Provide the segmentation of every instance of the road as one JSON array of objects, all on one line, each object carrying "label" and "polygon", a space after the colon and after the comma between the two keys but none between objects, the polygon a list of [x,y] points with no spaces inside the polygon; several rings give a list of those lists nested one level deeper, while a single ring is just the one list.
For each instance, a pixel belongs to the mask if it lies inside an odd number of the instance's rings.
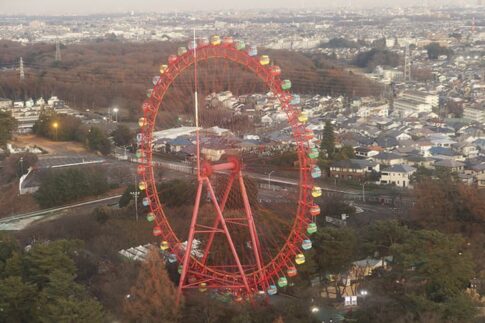
[{"label": "road", "polygon": [[0,219],[0,231],[21,230],[33,222],[42,219],[55,216],[67,210],[72,210],[78,208],[82,208],[89,207],[93,208],[102,205],[113,203],[117,203],[122,195],[113,196],[84,202],[60,207],[53,208],[7,217]]},{"label": "road", "polygon": [[[46,218],[55,216],[64,211],[78,208],[95,207],[112,202],[116,203],[122,195],[117,195],[111,197],[103,198],[71,205],[22,214],[12,216],[0,219],[0,230],[21,230],[33,222]],[[380,218],[395,215],[396,211],[388,207],[377,205],[371,205],[358,202],[361,197],[360,192],[355,190],[341,190],[321,185],[325,196],[331,196],[343,194],[344,199],[348,199],[354,201],[354,206],[358,207],[363,210],[363,215],[370,214],[376,215]],[[152,163],[157,166],[181,173],[188,174],[192,174],[194,170],[192,166],[181,162],[168,161],[162,160],[157,160]],[[271,179],[271,185],[279,184],[280,185],[294,187],[299,185],[298,180],[294,179],[272,176]],[[251,172],[245,172],[246,175],[263,183],[268,183],[268,175]],[[266,195],[268,199],[275,193],[269,190]],[[134,162],[130,155],[127,161]],[[264,189],[260,192],[264,195]]]}]

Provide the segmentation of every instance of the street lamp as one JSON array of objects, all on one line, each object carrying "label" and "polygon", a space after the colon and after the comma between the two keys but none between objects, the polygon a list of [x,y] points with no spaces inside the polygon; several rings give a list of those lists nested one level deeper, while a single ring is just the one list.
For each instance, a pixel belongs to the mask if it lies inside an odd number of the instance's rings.
[{"label": "street lamp", "polygon": [[115,114],[115,122],[118,122],[118,112],[119,110],[116,106],[114,109],[113,107],[113,111]]},{"label": "street lamp", "polygon": [[21,170],[20,173],[20,178],[23,174],[23,157],[20,157],[19,160]]},{"label": "street lamp", "polygon": [[274,170],[270,172],[269,171],[268,178],[268,189],[271,189],[271,174],[275,172]]},{"label": "street lamp", "polygon": [[55,139],[57,142],[58,133],[58,129],[59,125],[58,122],[54,122],[52,125],[52,126],[55,130]]}]

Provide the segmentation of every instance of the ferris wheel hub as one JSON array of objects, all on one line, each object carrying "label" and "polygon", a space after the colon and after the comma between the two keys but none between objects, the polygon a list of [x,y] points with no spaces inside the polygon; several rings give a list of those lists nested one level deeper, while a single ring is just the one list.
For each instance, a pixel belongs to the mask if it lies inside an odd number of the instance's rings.
[{"label": "ferris wheel hub", "polygon": [[242,169],[242,165],[238,158],[232,156],[230,157],[229,157],[227,162],[223,163],[216,164],[212,164],[208,161],[204,161],[201,166],[201,175],[207,177],[211,176],[214,172],[222,172],[229,171],[233,173],[237,173]]}]

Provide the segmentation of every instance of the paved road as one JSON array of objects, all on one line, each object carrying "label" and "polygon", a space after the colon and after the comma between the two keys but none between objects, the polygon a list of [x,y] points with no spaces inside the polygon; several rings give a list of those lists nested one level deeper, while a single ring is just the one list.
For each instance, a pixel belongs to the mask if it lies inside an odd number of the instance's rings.
[{"label": "paved road", "polygon": [[7,217],[0,219],[0,231],[5,230],[20,230],[24,228],[33,222],[41,219],[54,216],[64,211],[83,207],[94,207],[107,204],[113,203],[117,203],[121,196],[120,195],[113,196],[84,202],[66,206],[53,208],[22,214]]}]

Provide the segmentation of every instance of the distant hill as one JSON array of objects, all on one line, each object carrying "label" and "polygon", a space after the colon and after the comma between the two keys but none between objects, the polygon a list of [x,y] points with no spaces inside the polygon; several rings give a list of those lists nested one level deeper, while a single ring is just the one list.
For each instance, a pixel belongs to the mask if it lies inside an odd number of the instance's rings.
[{"label": "distant hill", "polygon": [[[128,43],[117,41],[104,40],[66,46],[62,48],[62,62],[55,62],[55,45],[42,43],[24,46],[18,43],[7,41],[0,41],[0,96],[17,99],[47,97],[55,94],[72,106],[94,109],[106,108],[115,105],[121,108],[124,118],[135,119],[139,114],[139,108],[145,97],[147,89],[152,87],[151,78],[158,74],[159,64],[166,62],[169,55],[175,53],[180,43],[166,42]],[[375,83],[334,66],[323,57],[314,56],[310,57],[300,53],[283,50],[265,50],[260,50],[270,56],[274,63],[280,65],[283,71],[283,77],[292,80],[293,86],[292,90],[299,93],[340,94],[351,96],[361,96],[378,95],[381,91]],[[238,94],[265,90],[262,84],[241,67],[224,62],[199,63],[200,90],[203,95],[207,94],[211,91],[231,90]],[[171,108],[170,115],[175,111],[181,111],[191,108],[188,104],[192,90],[192,74],[188,72],[177,81],[172,93],[166,97],[166,104]],[[18,59],[22,56],[24,60],[26,80],[19,82],[18,71],[9,68],[18,67]]]}]

